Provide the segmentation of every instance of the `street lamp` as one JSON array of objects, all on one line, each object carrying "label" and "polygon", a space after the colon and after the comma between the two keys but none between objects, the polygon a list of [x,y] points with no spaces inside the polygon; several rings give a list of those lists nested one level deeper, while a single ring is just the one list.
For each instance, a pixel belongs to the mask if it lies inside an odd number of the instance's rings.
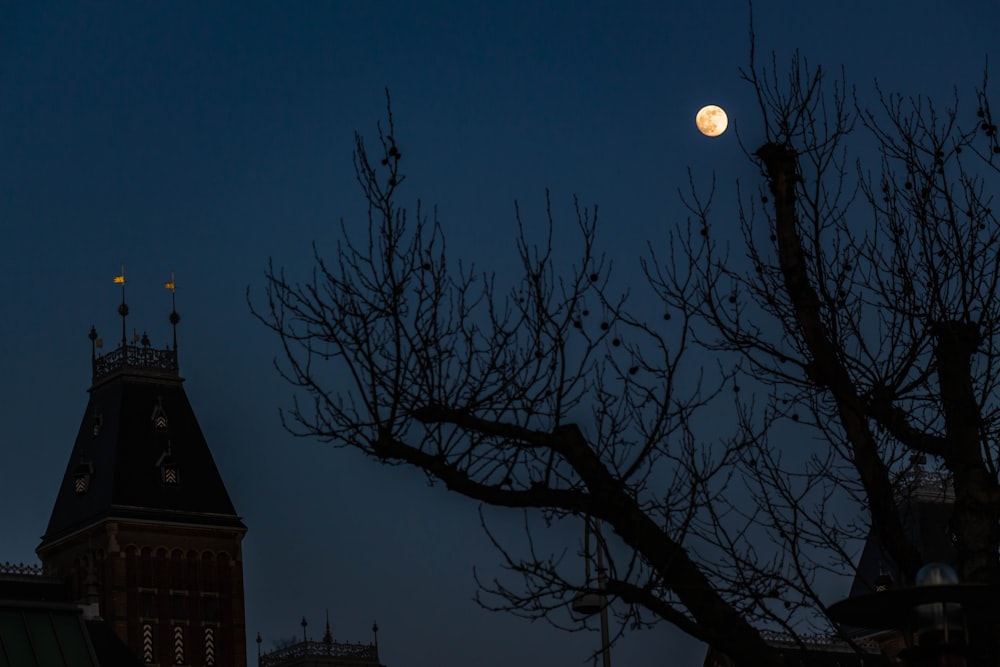
[{"label": "street lamp", "polygon": [[[582,592],[576,595],[571,603],[573,611],[583,615],[600,614],[602,646],[603,667],[610,667],[609,625],[608,621],[607,598],[605,592],[607,578],[603,560],[604,543],[601,534],[600,523],[595,520],[594,531],[596,535],[596,558],[597,580],[599,593],[591,592]],[[585,572],[585,585],[590,586],[590,516],[585,516],[585,525],[584,554]]]},{"label": "street lamp", "polygon": [[997,604],[1000,586],[959,582],[957,574],[950,566],[942,563],[930,563],[921,568],[917,575],[915,585],[852,597],[830,606],[828,617],[838,624],[874,630],[898,630],[902,635],[907,648],[898,654],[905,664],[917,667],[965,667],[969,664],[977,665],[984,659],[995,662],[996,653],[991,634],[992,627],[1000,618],[1000,609]]}]

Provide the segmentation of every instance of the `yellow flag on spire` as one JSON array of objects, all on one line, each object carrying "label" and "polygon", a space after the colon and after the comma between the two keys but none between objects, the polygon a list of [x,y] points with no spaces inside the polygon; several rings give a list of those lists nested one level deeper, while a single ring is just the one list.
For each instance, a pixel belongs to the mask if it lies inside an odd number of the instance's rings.
[{"label": "yellow flag on spire", "polygon": [[124,284],[125,280],[124,275],[119,275],[114,277],[114,283],[117,284]]},{"label": "yellow flag on spire", "polygon": [[174,275],[172,271],[171,275],[171,279],[167,282],[165,282],[164,286],[165,288],[174,291],[175,287]]}]

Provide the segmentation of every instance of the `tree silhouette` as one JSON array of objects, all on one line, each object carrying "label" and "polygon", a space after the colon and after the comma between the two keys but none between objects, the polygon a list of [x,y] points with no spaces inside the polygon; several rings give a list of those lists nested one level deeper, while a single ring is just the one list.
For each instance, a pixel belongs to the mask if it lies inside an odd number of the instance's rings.
[{"label": "tree silhouette", "polygon": [[[953,485],[955,501],[950,529],[963,579],[1000,584],[997,463],[1000,228],[990,206],[1000,150],[983,82],[977,115],[880,91],[877,110],[857,108],[842,78],[832,80],[796,56],[784,74],[774,63],[763,67],[753,57],[743,76],[756,92],[763,126],[746,157],[760,167],[761,181],[750,192],[738,191],[743,246],[735,260],[721,247],[712,230],[711,197],[686,196],[688,216],[662,247],[651,247],[641,266],[661,310],[653,313],[614,291],[610,263],[596,246],[597,211],[576,205],[579,251],[568,265],[556,263],[551,208],[546,242],[532,245],[516,213],[520,276],[497,276],[448,259],[442,227],[419,206],[409,211],[397,202],[404,176],[390,108],[374,151],[356,134],[355,169],[368,209],[367,233],[352,237],[344,225],[335,255],[326,257],[315,246],[313,276],[303,281],[270,264],[264,299],[250,300],[253,312],[282,342],[279,371],[298,391],[283,419],[291,432],[359,450],[382,463],[412,465],[452,490],[484,504],[525,510],[526,539],[511,543],[490,533],[510,577],[480,582],[482,604],[573,628],[584,622],[568,611],[573,596],[605,592],[620,623],[619,630],[665,621],[749,665],[783,664],[781,653],[764,639],[767,630],[802,635],[832,631],[818,587],[828,574],[853,573],[860,539],[873,530],[900,579],[911,582],[924,557],[900,517],[900,483],[919,466],[938,471]],[[604,526],[596,546],[582,545],[586,559],[599,549],[607,564],[601,582],[584,580],[575,551],[546,553],[539,536],[553,524],[590,525]],[[699,420],[722,405],[733,417],[729,436],[699,437]],[[707,352],[718,359],[718,366],[701,367]]]}]

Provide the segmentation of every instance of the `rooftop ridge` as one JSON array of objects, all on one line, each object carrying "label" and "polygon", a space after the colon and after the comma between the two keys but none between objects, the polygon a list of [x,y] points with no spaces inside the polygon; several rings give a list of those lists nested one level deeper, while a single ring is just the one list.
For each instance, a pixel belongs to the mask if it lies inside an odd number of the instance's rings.
[{"label": "rooftop ridge", "polygon": [[834,652],[856,653],[855,646],[871,653],[878,653],[880,644],[870,639],[864,638],[852,639],[853,645],[845,641],[835,634],[814,634],[810,633],[794,635],[786,632],[775,630],[763,630],[760,635],[771,645],[780,648],[804,648],[810,650],[822,650]]},{"label": "rooftop ridge", "polygon": [[25,563],[16,563],[8,561],[0,563],[0,575],[10,575],[32,577],[45,577],[49,575],[49,572],[45,570],[41,564]]}]

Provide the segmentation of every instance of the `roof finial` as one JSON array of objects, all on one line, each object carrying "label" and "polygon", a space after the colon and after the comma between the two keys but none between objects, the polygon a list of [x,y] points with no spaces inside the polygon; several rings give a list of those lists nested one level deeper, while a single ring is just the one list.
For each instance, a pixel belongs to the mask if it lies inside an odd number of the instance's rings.
[{"label": "roof finial", "polygon": [[323,642],[328,645],[332,644],[333,640],[332,635],[330,630],[329,617],[329,611],[327,607],[326,612],[326,627],[325,632],[323,636]]},{"label": "roof finial", "polygon": [[171,280],[165,283],[165,288],[171,290],[172,306],[172,310],[170,314],[169,319],[173,327],[173,348],[176,356],[177,346],[177,325],[181,318],[176,309],[175,289],[176,285],[173,271],[171,273]]},{"label": "roof finial", "polygon": [[92,361],[96,360],[96,342],[98,338],[98,334],[94,325],[92,325],[91,329],[88,335],[88,337],[92,344]]},{"label": "roof finial", "polygon": [[303,629],[303,642],[306,643],[308,642],[306,635],[306,628],[308,624],[307,620],[306,619],[304,615],[301,622],[301,625]]},{"label": "roof finial", "polygon": [[261,645],[263,640],[261,636],[260,632],[258,632],[256,638],[257,647],[258,655],[258,662],[260,661],[261,653]]},{"label": "roof finial", "polygon": [[95,564],[95,552],[93,548],[93,541],[88,538],[88,553],[86,558],[87,564],[87,574],[84,582],[85,586],[85,593],[81,600],[79,600],[79,605],[83,611],[83,617],[85,621],[100,620],[100,599],[98,581]]},{"label": "roof finial", "polygon": [[372,630],[374,637],[374,645],[377,650],[378,642],[378,634],[379,628],[376,621],[373,620]]},{"label": "roof finial", "polygon": [[127,340],[126,323],[125,319],[128,314],[128,307],[125,298],[125,281],[124,266],[122,263],[121,270],[121,274],[114,276],[114,284],[120,284],[122,291],[122,302],[118,309],[118,311],[122,318],[122,347],[125,348],[127,344]]}]

